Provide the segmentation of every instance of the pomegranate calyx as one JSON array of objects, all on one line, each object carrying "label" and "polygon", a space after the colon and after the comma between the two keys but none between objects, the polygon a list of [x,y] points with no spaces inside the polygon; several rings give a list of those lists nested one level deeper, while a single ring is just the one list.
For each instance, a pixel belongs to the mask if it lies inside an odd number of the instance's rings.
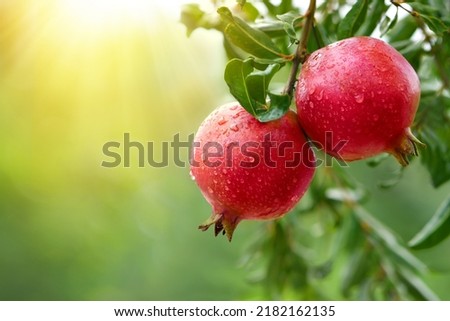
[{"label": "pomegranate calyx", "polygon": [[214,231],[216,237],[220,233],[225,234],[230,242],[231,242],[234,231],[240,221],[238,216],[225,213],[213,213],[207,220],[198,227],[200,230],[204,231],[208,230],[211,225],[214,225]]},{"label": "pomegranate calyx", "polygon": [[409,156],[418,156],[417,144],[423,147],[427,146],[423,143],[413,135],[410,128],[407,128],[398,141],[391,150],[387,151],[394,156],[399,163],[403,166],[407,166],[409,163]]}]

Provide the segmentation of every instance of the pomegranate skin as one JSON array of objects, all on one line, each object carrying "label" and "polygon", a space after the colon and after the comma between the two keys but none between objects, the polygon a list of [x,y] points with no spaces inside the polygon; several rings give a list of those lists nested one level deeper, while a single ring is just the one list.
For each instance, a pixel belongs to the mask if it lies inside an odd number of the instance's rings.
[{"label": "pomegranate skin", "polygon": [[222,232],[231,240],[233,232],[239,222],[244,219],[263,220],[279,218],[293,208],[306,191],[313,177],[315,169],[315,156],[299,126],[296,114],[291,111],[278,120],[266,123],[259,122],[236,102],[222,106],[213,111],[201,124],[195,137],[193,150],[191,156],[191,174],[206,199],[212,207],[213,215],[198,228],[205,230],[211,225],[215,225],[215,234]]},{"label": "pomegranate skin", "polygon": [[300,123],[308,136],[329,154],[343,160],[350,161],[367,158],[386,151],[393,154],[402,165],[407,165],[409,155],[417,153],[415,143],[420,143],[412,134],[410,130],[420,99],[420,85],[418,76],[406,59],[392,47],[383,41],[369,37],[353,37],[335,43],[313,52],[306,61],[300,73],[296,90],[296,105]]}]

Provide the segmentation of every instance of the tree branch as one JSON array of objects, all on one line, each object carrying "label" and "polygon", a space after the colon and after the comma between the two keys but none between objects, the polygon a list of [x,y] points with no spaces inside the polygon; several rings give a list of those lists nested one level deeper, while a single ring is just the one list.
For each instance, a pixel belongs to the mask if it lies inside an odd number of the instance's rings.
[{"label": "tree branch", "polygon": [[293,63],[288,80],[284,93],[291,96],[294,89],[297,78],[297,73],[300,66],[306,60],[307,54],[307,44],[310,32],[312,28],[314,21],[314,15],[316,7],[316,0],[310,0],[309,7],[304,15],[305,21],[299,42],[296,51],[295,55],[292,61]]}]

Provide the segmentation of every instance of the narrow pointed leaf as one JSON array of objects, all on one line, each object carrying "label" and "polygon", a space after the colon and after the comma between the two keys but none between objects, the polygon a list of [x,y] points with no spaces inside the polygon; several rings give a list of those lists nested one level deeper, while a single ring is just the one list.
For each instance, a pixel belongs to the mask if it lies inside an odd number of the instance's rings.
[{"label": "narrow pointed leaf", "polygon": [[432,16],[422,15],[422,17],[425,22],[430,29],[437,34],[437,35],[442,36],[444,32],[450,32],[450,26],[448,25],[442,20],[436,17]]},{"label": "narrow pointed leaf", "polygon": [[446,19],[446,15],[445,11],[441,12],[438,7],[433,6],[425,4],[418,2],[407,2],[414,10],[418,12],[429,28],[438,35],[442,36],[444,32],[450,32],[450,25]]},{"label": "narrow pointed leaf", "polygon": [[232,15],[231,11],[225,7],[221,7],[217,11],[226,25],[224,29],[224,33],[228,40],[236,46],[250,54],[255,56],[255,57],[267,59],[282,59],[287,57],[271,39],[268,35],[261,31],[253,28],[240,18]]},{"label": "narrow pointed leaf", "polygon": [[433,216],[423,228],[413,237],[408,245],[414,249],[423,249],[432,247],[440,243],[450,235],[450,197],[448,197],[441,205]]},{"label": "narrow pointed leaf", "polygon": [[344,18],[339,24],[337,33],[338,39],[342,39],[350,37],[354,35],[359,28],[363,24],[367,12],[368,4],[369,0],[358,0]]},{"label": "narrow pointed leaf", "polygon": [[400,243],[397,237],[380,222],[364,209],[360,207],[355,208],[355,213],[359,221],[370,228],[371,234],[375,237],[378,244],[387,250],[387,254],[392,257],[392,259],[396,261],[398,265],[401,265],[411,270],[422,274],[428,270],[425,264],[418,259],[404,246]]},{"label": "narrow pointed leaf", "polygon": [[409,292],[413,297],[413,298],[417,300],[436,301],[440,300],[439,298],[428,286],[419,276],[404,268],[400,267],[397,271],[399,276],[401,280],[406,286]]},{"label": "narrow pointed leaf", "polygon": [[388,38],[389,36],[390,43],[392,43],[405,40],[410,40],[410,39],[412,35],[417,29],[417,23],[415,19],[411,16],[409,15],[399,21],[392,29],[389,33]]},{"label": "narrow pointed leaf", "polygon": [[383,36],[395,26],[398,20],[398,7],[395,15],[393,19],[389,22],[389,17],[387,16],[384,18],[388,19],[388,21],[385,25],[384,23],[384,19],[383,22],[381,24],[380,29],[381,35],[379,36]]},{"label": "narrow pointed leaf", "polygon": [[421,161],[427,169],[431,177],[432,183],[434,187],[438,187],[450,180],[450,116],[450,98],[443,96],[436,97],[434,96],[426,97],[421,100],[419,110],[415,120],[421,125],[417,130],[418,138],[428,146],[421,151]]},{"label": "narrow pointed leaf", "polygon": [[343,277],[342,275],[341,291],[344,296],[349,297],[351,288],[356,285],[362,283],[367,276],[375,266],[372,261],[368,252],[365,251],[364,248],[359,248],[353,252],[344,268]]},{"label": "narrow pointed leaf", "polygon": [[361,27],[357,34],[359,35],[370,36],[376,28],[380,21],[383,13],[385,13],[389,7],[384,1],[374,0],[368,8],[367,18],[364,23]]}]

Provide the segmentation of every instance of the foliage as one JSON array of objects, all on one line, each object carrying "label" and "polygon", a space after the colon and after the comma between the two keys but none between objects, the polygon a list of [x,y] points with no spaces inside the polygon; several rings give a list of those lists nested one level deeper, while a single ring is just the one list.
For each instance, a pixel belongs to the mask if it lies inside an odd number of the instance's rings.
[{"label": "foliage", "polygon": [[[241,1],[230,7],[224,7],[221,1],[213,1],[218,11],[204,11],[196,4],[186,5],[182,13],[182,21],[186,26],[189,34],[197,28],[214,29],[224,34],[223,42],[229,61],[225,70],[225,80],[233,96],[253,115],[262,122],[280,118],[292,104],[292,91],[298,66],[302,63],[306,54],[335,41],[357,35],[381,37],[404,55],[418,73],[422,84],[422,97],[413,130],[427,146],[421,153],[420,161],[429,172],[433,186],[438,188],[450,180],[450,78],[450,7],[446,0],[398,1],[365,0],[349,1],[340,0],[310,1],[310,7],[298,6],[291,0],[283,0],[277,5],[270,0]],[[320,167],[309,192],[310,200],[301,203],[294,214],[265,226],[266,230],[249,251],[244,260],[258,281],[265,285],[267,298],[328,299],[320,289],[321,281],[338,273],[341,277],[340,296],[349,299],[395,299],[434,300],[438,299],[423,280],[423,274],[429,268],[414,255],[415,250],[436,246],[450,235],[450,223],[449,199],[445,200],[425,226],[408,244],[378,220],[364,206],[369,198],[365,188],[351,177],[344,168],[336,167]],[[283,77],[288,81],[285,89],[276,93],[272,81]],[[387,189],[403,178],[399,175],[383,185]],[[387,158],[379,157],[369,161],[369,165],[377,166]],[[316,235],[310,232],[318,228],[323,232]]]}]

